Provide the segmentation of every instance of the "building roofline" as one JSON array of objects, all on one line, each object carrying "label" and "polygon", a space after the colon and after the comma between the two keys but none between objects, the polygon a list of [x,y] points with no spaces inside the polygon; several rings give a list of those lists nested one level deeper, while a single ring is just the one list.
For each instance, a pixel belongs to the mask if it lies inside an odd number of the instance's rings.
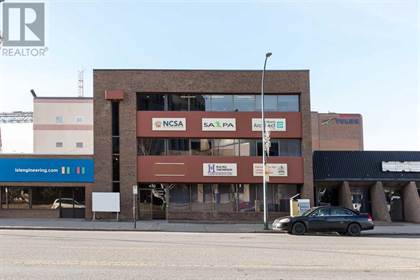
[{"label": "building roofline", "polygon": [[[115,68],[117,69],[109,68],[106,69],[104,68],[100,69],[93,69],[94,73],[96,71],[152,71],[175,72],[173,71],[182,72],[260,72],[263,70],[261,69],[140,69],[125,69]],[[266,70],[266,72],[308,72],[311,70],[307,69],[303,69],[283,70],[277,70],[269,69],[271,70]]]}]

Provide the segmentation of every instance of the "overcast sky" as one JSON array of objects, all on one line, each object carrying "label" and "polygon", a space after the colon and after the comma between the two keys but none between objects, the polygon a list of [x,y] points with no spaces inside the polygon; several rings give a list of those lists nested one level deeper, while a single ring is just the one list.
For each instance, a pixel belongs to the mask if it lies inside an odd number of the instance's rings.
[{"label": "overcast sky", "polygon": [[[416,0],[344,1],[181,1],[55,1],[46,1],[46,43],[49,49],[45,57],[10,57],[0,56],[0,112],[19,110],[32,110],[32,100],[29,91],[33,87],[39,96],[77,96],[77,70],[85,69],[85,92],[87,96],[92,96],[92,68],[160,68],[183,69],[260,69],[263,63],[265,51],[274,52],[267,69],[309,69],[311,77],[311,97],[312,109],[321,112],[359,113],[363,114],[365,148],[369,150],[420,150],[420,91],[419,87],[420,25],[420,7]],[[26,126],[2,126],[6,151],[32,151],[32,131]]]}]

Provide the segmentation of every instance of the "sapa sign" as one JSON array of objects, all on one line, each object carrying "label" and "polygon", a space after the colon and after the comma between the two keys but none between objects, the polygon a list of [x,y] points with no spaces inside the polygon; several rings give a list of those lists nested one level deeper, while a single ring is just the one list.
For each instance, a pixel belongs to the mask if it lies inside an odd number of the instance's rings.
[{"label": "sapa sign", "polygon": [[186,129],[186,119],[184,118],[152,118],[152,130],[157,131],[185,131]]},{"label": "sapa sign", "polygon": [[[287,164],[283,163],[274,163],[270,164],[267,164],[268,172],[269,172],[269,176],[278,177],[283,177],[288,176]],[[262,164],[258,163],[254,163],[253,166],[253,176],[262,176],[263,173],[262,168]]]},{"label": "sapa sign", "polygon": [[234,118],[203,118],[202,121],[202,130],[205,131],[236,131],[236,119]]},{"label": "sapa sign", "polygon": [[[286,131],[286,119],[282,118],[277,119],[271,118],[267,118],[265,119],[266,129],[268,129],[270,131]],[[262,127],[262,123],[260,118],[253,118],[252,121],[252,131],[261,131]]]},{"label": "sapa sign", "polygon": [[236,163],[203,163],[203,176],[237,176],[237,167]]}]

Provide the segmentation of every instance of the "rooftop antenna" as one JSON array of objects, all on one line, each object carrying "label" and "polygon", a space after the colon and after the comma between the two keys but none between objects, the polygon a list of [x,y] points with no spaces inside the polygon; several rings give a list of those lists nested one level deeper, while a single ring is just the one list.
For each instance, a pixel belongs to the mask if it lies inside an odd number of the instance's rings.
[{"label": "rooftop antenna", "polygon": [[85,71],[82,70],[78,71],[78,97],[84,97],[84,72]]}]

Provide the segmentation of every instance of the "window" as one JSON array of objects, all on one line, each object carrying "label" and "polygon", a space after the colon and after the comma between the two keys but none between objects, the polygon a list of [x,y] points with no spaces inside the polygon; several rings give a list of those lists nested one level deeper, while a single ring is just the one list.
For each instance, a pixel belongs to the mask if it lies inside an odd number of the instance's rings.
[{"label": "window", "polygon": [[119,181],[120,179],[120,168],[119,159],[119,155],[113,155],[112,158],[112,180],[115,181]]},{"label": "window", "polygon": [[157,138],[143,138],[138,140],[138,154],[141,155],[165,155],[166,151],[165,150],[165,139]]},{"label": "window", "polygon": [[188,155],[189,153],[189,140],[187,139],[169,139],[168,144],[168,155]]},{"label": "window", "polygon": [[[277,104],[277,95],[264,95],[264,111],[267,112],[274,112],[278,111]],[[262,96],[258,95],[256,97],[256,105],[257,111],[261,111],[261,97]]]},{"label": "window", "polygon": [[56,148],[62,148],[63,146],[63,142],[56,142]]},{"label": "window", "polygon": [[214,147],[213,156],[239,156],[239,140],[237,139],[214,139]]},{"label": "window", "polygon": [[331,208],[331,216],[354,216],[354,213],[351,211],[347,209],[339,208]]},{"label": "window", "polygon": [[188,106],[189,100],[189,96],[185,95],[168,94],[168,110],[171,111],[187,111],[189,110]]},{"label": "window", "polygon": [[76,116],[75,118],[75,122],[78,123],[82,123],[84,121],[84,117],[82,116]]},{"label": "window", "polygon": [[76,144],[76,148],[83,148],[84,145],[83,142],[77,142]]},{"label": "window", "polygon": [[329,216],[330,214],[329,208],[320,208],[316,210],[309,216]]},{"label": "window", "polygon": [[256,156],[256,140],[248,139],[240,139],[239,142],[239,152],[240,156]]},{"label": "window", "polygon": [[191,139],[191,154],[194,155],[208,155],[208,156],[212,155],[213,142],[209,139]]},{"label": "window", "polygon": [[206,96],[200,95],[190,95],[189,98],[189,111],[206,111],[208,105],[209,106],[211,105],[206,102]]},{"label": "window", "polygon": [[285,112],[299,112],[299,95],[279,95],[278,98],[278,111]]},{"label": "window", "polygon": [[42,188],[38,187],[36,188],[32,188],[32,208],[35,209],[55,209],[59,207],[60,198],[59,189],[57,188]]},{"label": "window", "polygon": [[211,111],[218,111],[225,112],[229,112],[233,111],[233,96],[231,95],[212,95],[211,98]]},{"label": "window", "polygon": [[137,93],[137,110],[142,111],[164,111],[165,109],[165,102],[166,96],[163,94],[147,94]]},{"label": "window", "polygon": [[119,136],[119,103],[117,102],[111,102],[112,118],[112,136]]},{"label": "window", "polygon": [[56,116],[56,123],[64,123],[64,117],[62,116]]},{"label": "window", "polygon": [[234,95],[234,103],[233,101],[234,107],[234,111],[241,111],[239,112],[248,111],[256,111],[255,95]]},{"label": "window", "polygon": [[299,139],[281,139],[279,140],[280,144],[280,156],[301,156],[301,140]]}]

